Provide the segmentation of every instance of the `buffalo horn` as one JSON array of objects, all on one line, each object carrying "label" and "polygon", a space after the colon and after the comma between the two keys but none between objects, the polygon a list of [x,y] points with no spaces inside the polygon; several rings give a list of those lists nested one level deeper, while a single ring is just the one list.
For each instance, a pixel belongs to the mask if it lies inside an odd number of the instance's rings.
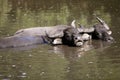
[{"label": "buffalo horn", "polygon": [[73,20],[71,24],[72,27],[76,28],[75,22],[77,21]]},{"label": "buffalo horn", "polygon": [[109,28],[107,24],[101,19],[98,17],[95,18],[108,30],[109,30]]}]

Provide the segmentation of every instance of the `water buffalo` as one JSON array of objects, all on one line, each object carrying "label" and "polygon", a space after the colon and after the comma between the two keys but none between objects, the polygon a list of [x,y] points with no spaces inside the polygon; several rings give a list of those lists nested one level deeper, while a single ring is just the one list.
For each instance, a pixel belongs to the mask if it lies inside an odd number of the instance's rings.
[{"label": "water buffalo", "polygon": [[[61,31],[65,30],[63,29],[67,27],[63,26],[59,26],[60,28],[59,30],[57,25],[56,27],[55,25],[54,29],[53,27],[40,27],[30,28],[18,30],[13,36],[7,37],[0,39],[0,48],[15,47],[26,46],[30,45],[37,44],[49,43],[53,40],[54,36],[59,37],[61,37],[63,34]],[[57,32],[60,34],[55,34]],[[50,37],[52,38],[48,38],[48,36]]]},{"label": "water buffalo", "polygon": [[81,25],[78,29],[81,34],[83,33],[87,33],[87,34],[91,35],[92,39],[97,39],[109,42],[113,42],[114,40],[112,36],[111,37],[112,32],[109,27],[103,20],[98,17],[95,18],[101,23],[93,25],[93,27],[87,28],[81,27]]},{"label": "water buffalo", "polygon": [[112,36],[111,37],[112,32],[109,27],[103,20],[98,17],[95,18],[101,23],[99,24],[97,24],[93,26],[95,30],[94,31],[92,34],[93,38],[96,39],[100,39],[104,41],[110,42],[114,40]]},{"label": "water buffalo", "polygon": [[[44,27],[40,27],[30,28],[18,30],[13,36],[7,37],[0,39],[0,48],[14,47],[18,47],[31,45],[36,44],[42,44],[44,43],[56,45],[57,44],[63,44],[75,46],[79,46],[83,45],[84,40],[83,37],[84,39],[83,35],[79,34],[79,33],[78,29],[73,26],[63,25],[56,25],[58,26]],[[74,22],[73,20],[72,25]]]}]

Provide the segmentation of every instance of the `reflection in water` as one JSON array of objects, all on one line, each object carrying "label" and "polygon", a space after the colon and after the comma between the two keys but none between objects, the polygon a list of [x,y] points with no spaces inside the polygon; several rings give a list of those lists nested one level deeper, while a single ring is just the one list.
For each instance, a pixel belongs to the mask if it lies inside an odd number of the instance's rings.
[{"label": "reflection in water", "polygon": [[84,51],[88,51],[92,49],[94,47],[88,42],[86,42],[85,45],[84,45],[81,47],[75,47],[61,46],[54,46],[53,49],[54,53],[58,53],[56,54],[60,53],[63,54],[64,52],[64,57],[68,59],[68,60],[77,59],[80,57],[82,57],[80,56],[86,52]]},{"label": "reflection in water", "polygon": [[54,53],[59,54],[64,54],[64,56],[67,60],[68,58],[68,61],[73,61],[78,59],[87,52],[88,52],[92,51],[97,50],[101,52],[105,50],[103,49],[109,48],[110,47],[110,43],[108,43],[101,41],[92,41],[94,42],[89,42],[83,43],[85,44],[81,47],[71,47],[59,45],[60,46],[54,46],[53,49]]},{"label": "reflection in water", "polygon": [[[0,76],[1,74],[1,79],[6,78],[15,80],[24,78],[29,80],[36,80],[40,79],[44,80],[46,79],[51,80],[58,79],[63,80],[67,78],[68,80],[81,79],[89,79],[95,78],[96,75],[96,80],[98,79],[97,77],[100,77],[104,75],[101,75],[100,71],[95,71],[102,68],[98,66],[104,64],[98,59],[103,57],[100,54],[100,56],[96,53],[96,49],[100,50],[100,52],[99,53],[103,51],[102,49],[105,48],[105,44],[104,46],[100,46],[104,44],[105,43],[99,42],[97,42],[93,45],[91,43],[87,43],[82,47],[71,47],[62,45],[56,46],[41,45],[36,47],[36,49],[34,46],[29,48],[25,48],[28,50],[26,50],[21,47],[22,48],[10,49],[6,49],[0,50],[1,51],[0,56],[1,62],[0,64],[2,65],[0,71],[1,71]],[[94,48],[93,46],[94,46],[98,46]],[[107,44],[106,47],[108,46]],[[101,50],[99,49],[102,48]],[[93,70],[92,72],[90,71]],[[72,78],[71,76],[72,74]],[[82,76],[79,76],[80,75]]]},{"label": "reflection in water", "polygon": [[[109,59],[110,57],[106,56],[108,55],[102,52],[109,47],[110,47],[110,44],[105,43],[101,41],[96,41],[95,43],[94,41],[92,45],[85,44],[82,48],[78,48],[65,46],[56,46],[54,47],[54,51],[57,53],[62,53],[69,63],[67,66],[66,71],[67,73],[65,78],[67,78],[67,80],[88,80],[86,79],[95,80],[99,80],[97,79],[104,80],[113,78],[110,76],[113,75],[113,70],[115,69],[112,69],[115,63],[111,64],[112,62],[113,61]],[[97,50],[97,54],[96,52]],[[118,59],[117,57],[116,59]]]},{"label": "reflection in water", "polygon": [[0,50],[0,79],[3,80],[23,80],[21,79],[28,80],[119,80],[120,78],[119,76],[120,72],[119,73],[120,67],[119,69],[120,63],[120,53],[119,55],[120,49],[120,40],[118,36],[120,35],[120,27],[119,29],[120,23],[119,24],[120,18],[120,11],[119,13],[120,7],[120,0],[93,0],[95,1],[87,0],[50,0],[49,2],[46,0],[0,0],[0,35],[1,37],[6,36],[8,36],[12,34],[19,29],[37,26],[49,26],[61,24],[70,24],[73,19],[76,19],[78,24],[79,23],[85,26],[92,26],[96,21],[92,15],[96,14],[104,19],[108,24],[113,32],[113,37],[115,38],[116,42],[117,43],[109,44],[104,42],[98,41],[94,41],[90,44],[85,44],[82,48],[78,47],[71,47],[60,45],[61,46],[41,45],[25,47],[10,49],[4,49]]}]

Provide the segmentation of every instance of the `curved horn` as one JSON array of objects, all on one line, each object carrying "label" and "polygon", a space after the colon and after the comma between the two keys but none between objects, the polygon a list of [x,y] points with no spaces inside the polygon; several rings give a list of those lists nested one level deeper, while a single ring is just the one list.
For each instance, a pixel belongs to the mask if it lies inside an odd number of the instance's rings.
[{"label": "curved horn", "polygon": [[110,28],[108,26],[103,20],[96,16],[96,18],[108,31]]},{"label": "curved horn", "polygon": [[73,20],[71,24],[72,27],[76,28],[75,22],[77,21]]}]

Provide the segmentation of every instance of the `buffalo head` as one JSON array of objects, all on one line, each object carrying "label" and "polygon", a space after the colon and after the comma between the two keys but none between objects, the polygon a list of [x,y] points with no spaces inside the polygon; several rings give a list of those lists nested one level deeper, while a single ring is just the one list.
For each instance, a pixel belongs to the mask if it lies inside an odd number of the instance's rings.
[{"label": "buffalo head", "polygon": [[52,42],[53,45],[66,44],[64,45],[75,46],[82,46],[84,42],[85,41],[89,39],[90,37],[87,33],[83,34],[81,34],[79,30],[75,25],[75,20],[73,20],[71,24],[71,26],[67,26],[64,30],[56,32],[57,33],[60,35],[62,36],[60,36],[56,35],[58,36],[54,35],[56,36],[52,36],[48,34],[47,35],[47,31],[46,34],[47,36],[51,44]]},{"label": "buffalo head", "polygon": [[80,33],[86,33],[92,36],[92,39],[97,39],[105,41],[110,42],[114,40],[112,36],[111,37],[112,32],[109,27],[103,20],[96,16],[96,18],[99,22],[99,24],[97,24],[90,28],[79,27],[78,30]]},{"label": "buffalo head", "polygon": [[63,44],[65,44],[71,46],[82,46],[83,44],[83,42],[82,35],[78,33],[80,32],[77,30],[77,28],[70,27],[72,28],[68,28],[64,30],[64,35],[62,39]]},{"label": "buffalo head", "polygon": [[90,35],[86,33],[81,33],[84,31],[80,32],[79,30],[76,26],[75,24],[75,20],[73,20],[72,24],[71,22],[71,27],[68,28],[63,31],[64,35],[62,38],[63,45],[64,44],[71,46],[82,46],[83,45],[85,41],[87,41],[91,39],[91,36]]},{"label": "buffalo head", "polygon": [[96,39],[100,39],[104,41],[111,42],[109,41],[113,41],[113,37],[111,36],[112,32],[107,24],[101,19],[97,17],[96,18],[100,23],[101,24],[97,24],[92,27],[94,27],[94,31],[92,35],[93,38]]}]

